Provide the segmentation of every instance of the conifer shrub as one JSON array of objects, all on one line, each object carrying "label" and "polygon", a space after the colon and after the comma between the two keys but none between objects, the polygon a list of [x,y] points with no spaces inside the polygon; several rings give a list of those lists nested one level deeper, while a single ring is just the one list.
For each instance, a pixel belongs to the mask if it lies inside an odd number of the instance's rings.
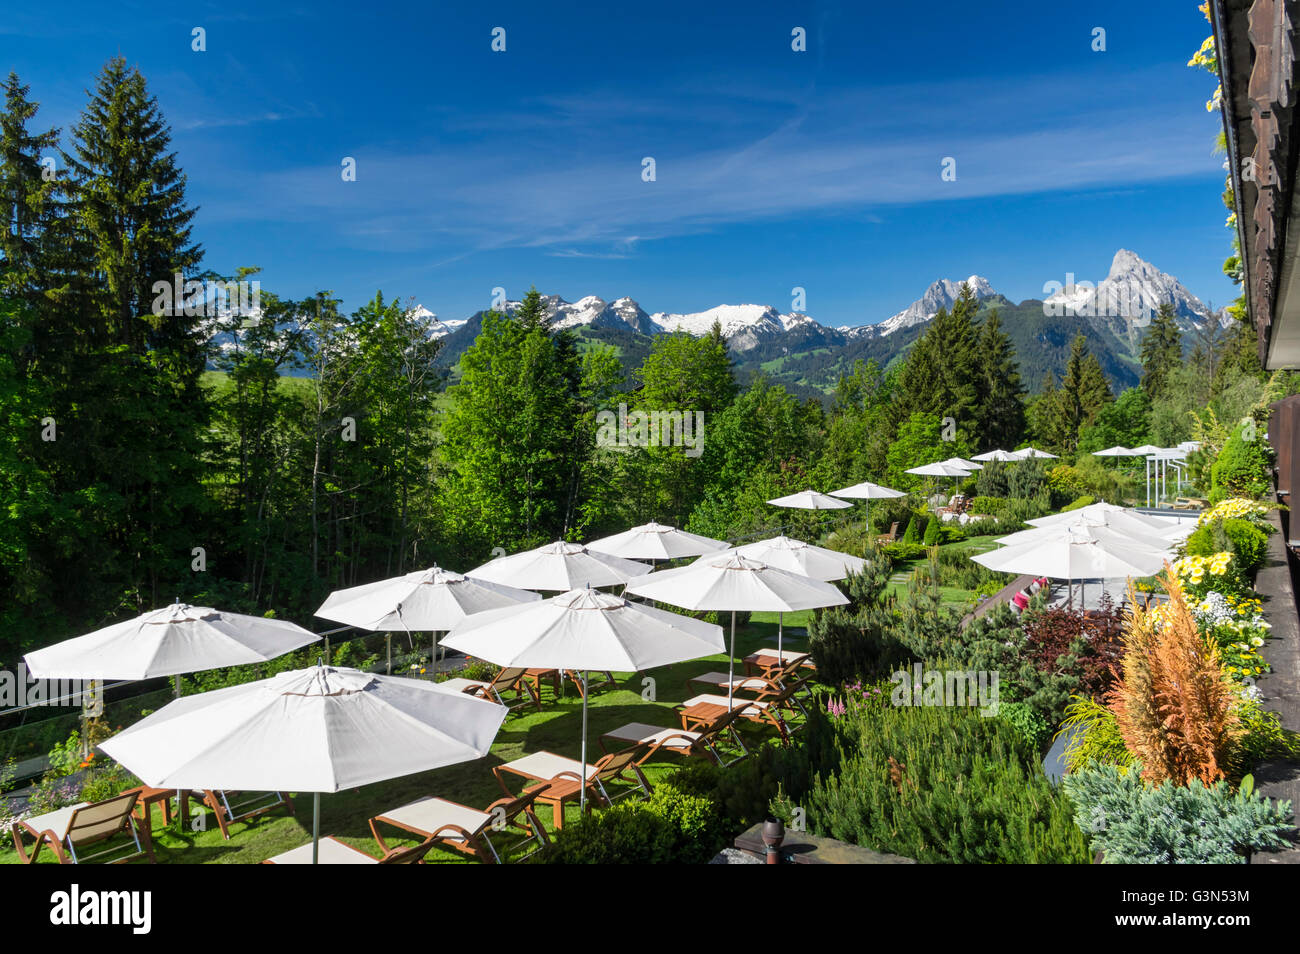
[{"label": "conifer shrub", "polygon": [[839,585],[850,601],[848,605],[827,608],[814,616],[808,625],[809,645],[819,681],[836,686],[862,677],[873,678],[891,670],[908,656],[906,649],[893,634],[895,600],[886,593],[891,571],[888,561],[870,558],[862,573],[851,574]]},{"label": "conifer shrub", "polygon": [[1221,864],[1244,863],[1252,851],[1281,849],[1293,844],[1295,834],[1290,802],[1273,802],[1256,794],[1249,776],[1235,793],[1224,780],[1207,786],[1197,779],[1181,786],[1167,779],[1157,784],[1147,784],[1139,770],[1122,771],[1114,765],[1099,764],[1074,771],[1064,777],[1063,786],[1075,807],[1077,825],[1089,835],[1092,847],[1103,852],[1106,864]]},{"label": "conifer shrub", "polygon": [[922,541],[927,548],[937,546],[941,541],[942,532],[941,521],[936,517],[928,521],[926,525]]},{"label": "conifer shrub", "polygon": [[1211,468],[1211,480],[1210,503],[1216,504],[1225,499],[1235,497],[1258,499],[1265,497],[1271,491],[1272,475],[1270,454],[1259,430],[1252,422],[1245,422],[1234,430]]},{"label": "conifer shrub", "polygon": [[895,706],[884,696],[882,701],[850,702],[844,714],[830,719],[834,723],[835,769],[817,773],[801,803],[813,833],[930,863],[1086,863],[1089,859],[1085,838],[1073,821],[1074,810],[1063,794],[1055,790],[1040,768],[1038,751],[1002,718],[982,716],[975,708],[936,706]]}]

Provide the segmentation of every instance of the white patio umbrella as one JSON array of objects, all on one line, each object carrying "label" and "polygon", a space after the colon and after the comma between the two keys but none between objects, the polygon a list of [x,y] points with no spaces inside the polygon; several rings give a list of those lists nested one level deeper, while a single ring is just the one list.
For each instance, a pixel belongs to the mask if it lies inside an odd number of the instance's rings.
[{"label": "white patio umbrella", "polygon": [[651,522],[620,533],[589,542],[587,546],[588,550],[632,560],[670,560],[724,550],[729,546],[726,542],[691,533],[666,525]]},{"label": "white patio umbrella", "polygon": [[1000,449],[996,449],[985,453],[973,456],[970,460],[980,462],[988,462],[992,461],[1001,462],[1008,462],[1021,459],[1013,453]]},{"label": "white patio umbrella", "polygon": [[292,622],[176,603],[100,630],[27,653],[24,658],[32,677],[44,679],[97,679],[138,680],[174,675],[179,680],[180,674],[267,661],[320,639],[317,635]]},{"label": "white patio umbrella", "polygon": [[[803,575],[826,582],[842,580],[851,573],[861,573],[868,566],[865,559],[831,549],[816,546],[800,540],[782,535],[736,547],[731,551],[774,567]],[[778,610],[778,654],[783,648],[783,612]]]},{"label": "white patio umbrella", "polygon": [[[446,645],[499,666],[580,670],[583,674],[583,706],[581,764],[587,766],[587,671],[594,670],[634,672],[724,652],[722,627],[584,587],[535,603],[508,607],[467,618],[456,625],[445,641]],[[580,804],[585,804],[585,785],[580,791]]]},{"label": "white patio umbrella", "polygon": [[829,583],[777,568],[732,551],[684,567],[656,572],[632,581],[627,588],[627,592],[695,611],[731,611],[728,702],[730,707],[733,698],[735,615],[736,611],[773,611],[781,613],[844,604],[850,602],[838,589]]},{"label": "white patio umbrella", "polygon": [[1128,457],[1137,456],[1137,452],[1119,445],[1116,445],[1096,452],[1092,452],[1092,456],[1107,457]]},{"label": "white patio umbrella", "polygon": [[924,476],[950,476],[954,478],[954,493],[956,492],[958,480],[962,477],[970,476],[971,468],[946,462],[937,462],[908,469],[906,473]]},{"label": "white patio umbrella", "polygon": [[437,672],[438,632],[447,630],[467,616],[508,605],[540,600],[538,593],[485,580],[468,577],[435,566],[400,576],[333,592],[315,613],[317,617],[376,632],[404,631],[410,636],[412,630],[433,633],[433,668]]},{"label": "white patio umbrella", "polygon": [[962,467],[968,470],[976,470],[983,469],[982,465],[978,463],[958,457],[953,457],[941,462],[958,467]]},{"label": "white patio umbrella", "polygon": [[1017,451],[1012,452],[1016,459],[1021,460],[1036,458],[1047,459],[1057,459],[1057,455],[1052,454],[1035,448],[1031,446]]},{"label": "white patio umbrella", "polygon": [[1165,562],[1173,558],[1172,552],[1155,550],[1136,543],[1101,538],[1094,529],[1083,527],[1063,527],[1055,534],[1036,541],[1001,548],[970,557],[973,561],[996,571],[1043,576],[1067,580],[1071,585],[1071,603],[1073,579],[1102,579],[1149,576],[1159,571]]},{"label": "white patio umbrella", "polygon": [[172,789],[231,789],[313,792],[313,864],[318,857],[320,795],[475,759],[487,754],[507,711],[503,706],[422,680],[372,675],[355,669],[318,666],[176,700],[98,746],[149,786]]},{"label": "white patio umbrella", "polygon": [[596,587],[626,583],[631,579],[648,573],[652,569],[648,565],[590,549],[580,544],[558,541],[538,548],[493,560],[468,572],[467,576],[524,589],[566,592],[575,588],[589,586]]},{"label": "white patio umbrella", "polygon": [[997,538],[996,543],[1005,546],[1013,546],[1050,539],[1072,528],[1082,528],[1089,531],[1102,542],[1127,544],[1163,552],[1168,551],[1173,541],[1159,531],[1132,521],[1126,521],[1121,514],[1110,515],[1109,521],[1094,517],[1082,516],[1073,521],[1041,527],[1034,527]]},{"label": "white patio umbrella", "polygon": [[906,496],[904,492],[869,482],[861,482],[832,492],[832,495],[849,499],[860,499],[865,501],[865,525],[870,536],[871,531],[869,519],[869,508],[871,499],[893,499]]},{"label": "white patio umbrella", "polygon": [[1177,537],[1177,532],[1183,529],[1177,519],[1142,513],[1133,509],[1101,501],[1071,511],[1067,511],[1031,519],[1025,522],[1032,526],[1043,527],[1069,524],[1077,521],[1081,517],[1106,521],[1119,517],[1121,524],[1139,525],[1160,533],[1174,531],[1173,536]]},{"label": "white patio umbrella", "polygon": [[852,505],[836,498],[810,489],[806,489],[791,495],[768,500],[768,504],[780,507],[787,508],[815,510],[849,509]]}]

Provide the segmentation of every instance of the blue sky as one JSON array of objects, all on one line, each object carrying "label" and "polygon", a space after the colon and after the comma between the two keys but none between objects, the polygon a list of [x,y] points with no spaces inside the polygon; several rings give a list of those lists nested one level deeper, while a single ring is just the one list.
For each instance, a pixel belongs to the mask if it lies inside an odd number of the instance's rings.
[{"label": "blue sky", "polygon": [[[1204,109],[1213,78],[1184,65],[1209,30],[1193,0],[1048,4],[1022,2],[650,4],[375,3],[66,4],[11,6],[0,29],[0,68],[16,70],[42,104],[43,125],[71,126],[100,65],[119,52],[144,72],[170,121],[209,269],[261,265],[263,288],[293,297],[333,288],[351,309],[381,289],[455,319],[487,306],[497,285],[515,299],[531,285],[566,298],[633,296],[649,311],[697,311],[722,303],[764,302],[788,311],[793,286],[805,288],[808,314],[831,326],[879,321],[907,305],[935,278],[982,274],[1012,300],[1041,296],[1044,282],[1103,278],[1116,248],[1129,247],[1217,306],[1237,294],[1220,269],[1231,242],[1221,201],[1223,159],[1212,152],[1219,119]],[[790,50],[794,27],[807,29],[807,52]],[[206,29],[206,52],[191,51],[192,28]],[[355,183],[339,175],[344,156],[357,160]],[[940,179],[943,158],[956,159],[956,181]],[[506,51],[491,51],[493,28],[505,28]],[[655,158],[656,182],[642,181],[642,159]],[[1090,49],[1096,26],[1106,30],[1104,53]]]}]

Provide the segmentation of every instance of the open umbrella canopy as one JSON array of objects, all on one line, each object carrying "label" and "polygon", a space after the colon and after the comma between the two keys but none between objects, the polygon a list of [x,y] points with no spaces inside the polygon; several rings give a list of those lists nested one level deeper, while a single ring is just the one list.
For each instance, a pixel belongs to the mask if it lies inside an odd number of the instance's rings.
[{"label": "open umbrella canopy", "polygon": [[906,473],[924,476],[955,477],[963,477],[970,476],[971,468],[966,466],[961,466],[946,462],[937,462],[908,469]]},{"label": "open umbrella canopy", "polygon": [[1158,453],[1163,449],[1150,444],[1145,444],[1134,448],[1133,447],[1132,452],[1134,456],[1145,456]]},{"label": "open umbrella canopy", "polygon": [[1057,455],[1046,452],[1031,446],[1012,452],[1017,459],[1022,460],[1035,458],[1048,459],[1056,459]]},{"label": "open umbrella canopy", "polygon": [[1001,462],[1008,462],[1021,459],[1013,453],[1000,449],[996,449],[985,453],[973,456],[970,460],[978,462],[988,462],[992,461]]},{"label": "open umbrella canopy", "polygon": [[853,505],[810,489],[793,494],[769,500],[768,504],[780,507],[813,510],[828,510],[849,508]]},{"label": "open umbrella canopy", "polygon": [[866,500],[879,499],[891,499],[906,496],[905,492],[900,491],[869,482],[862,482],[857,484],[837,490],[831,492],[833,496],[851,499],[862,499]]},{"label": "open umbrella canopy", "polygon": [[867,560],[838,551],[816,546],[797,539],[780,536],[735,547],[732,552],[777,568],[827,582],[845,578],[851,572],[860,573],[867,567]]},{"label": "open umbrella canopy", "polygon": [[942,463],[949,464],[958,467],[962,467],[968,470],[974,470],[983,469],[982,465],[959,457],[953,457],[941,462]]},{"label": "open umbrella canopy", "polygon": [[1099,451],[1093,452],[1093,456],[1108,457],[1126,457],[1137,456],[1137,452],[1119,445],[1116,445]]},{"label": "open umbrella canopy", "polygon": [[318,617],[372,631],[446,631],[467,616],[510,605],[540,600],[538,593],[463,575],[435,567],[393,578],[333,592],[315,613]]},{"label": "open umbrella canopy", "polygon": [[150,786],[171,789],[242,789],[258,791],[334,792],[485,756],[508,711],[502,706],[421,680],[373,675],[352,669],[317,666],[176,700],[100,745],[102,750]]},{"label": "open umbrella canopy", "polygon": [[655,572],[632,581],[627,588],[627,592],[692,610],[790,612],[821,607],[846,604],[849,600],[832,584],[775,567],[733,551],[729,551],[679,568]]},{"label": "open umbrella canopy", "polygon": [[1066,511],[1025,521],[1032,526],[1041,527],[1070,524],[1078,521],[1080,517],[1107,522],[1119,519],[1119,525],[1144,526],[1150,530],[1162,533],[1170,533],[1173,538],[1184,530],[1190,531],[1190,526],[1184,527],[1178,519],[1142,513],[1132,509],[1108,503],[1103,500],[1071,511]]},{"label": "open umbrella canopy", "polygon": [[24,659],[34,679],[94,679],[139,680],[268,661],[321,638],[293,622],[226,612],[178,603],[27,654]]},{"label": "open umbrella canopy", "polygon": [[1084,527],[1065,527],[1053,536],[972,556],[971,560],[996,571],[1044,576],[1055,579],[1076,580],[1150,576],[1159,571],[1172,554],[1167,551],[1154,550],[1136,543],[1101,539],[1095,530]]},{"label": "open umbrella canopy", "polygon": [[723,652],[725,648],[722,627],[593,589],[576,589],[534,604],[504,608],[470,617],[455,626],[444,644],[462,652],[502,666],[604,670],[623,672],[639,671]]},{"label": "open umbrella canopy", "polygon": [[588,550],[632,560],[666,560],[697,556],[726,549],[726,542],[691,533],[666,525],[651,522],[620,533],[587,543]]},{"label": "open umbrella canopy", "polygon": [[524,589],[566,591],[589,585],[595,587],[625,583],[650,571],[650,566],[587,548],[580,544],[557,541],[535,549],[493,560],[469,572],[469,576]]},{"label": "open umbrella canopy", "polygon": [[1022,544],[1052,539],[1074,528],[1084,528],[1103,543],[1130,544],[1134,546],[1166,553],[1172,545],[1173,541],[1156,530],[1139,523],[1126,521],[1123,514],[1113,514],[1110,521],[1084,516],[1067,523],[1058,523],[1043,527],[1034,527],[998,538],[996,542],[1005,546],[1017,546]]}]

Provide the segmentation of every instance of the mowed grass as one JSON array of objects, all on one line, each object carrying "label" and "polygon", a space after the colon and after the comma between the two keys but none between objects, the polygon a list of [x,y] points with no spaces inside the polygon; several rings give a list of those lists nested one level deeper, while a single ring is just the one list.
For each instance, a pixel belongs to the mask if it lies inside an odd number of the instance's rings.
[{"label": "mowed grass", "polygon": [[[575,759],[580,758],[582,705],[574,687],[569,683],[557,700],[548,685],[543,688],[543,711],[523,710],[507,717],[488,756],[476,761],[321,796],[321,836],[330,835],[377,857],[380,851],[368,827],[368,819],[424,796],[439,796],[482,810],[504,795],[492,771],[493,767],[534,752],[547,751]],[[155,856],[160,864],[255,863],[311,841],[312,795],[294,793],[295,817],[288,817],[283,810],[232,827],[232,838],[226,842],[211,819],[205,831],[182,830],[177,819],[164,829],[159,806],[153,810]],[[592,693],[588,714],[588,762],[594,762],[603,754],[598,741],[601,734],[631,721],[674,727],[681,725],[672,705],[707,690],[686,685],[690,677],[727,668],[727,655],[720,655],[639,673],[615,674],[619,687]],[[743,672],[743,657],[759,647],[777,644],[776,614],[755,614],[754,621],[736,630],[736,672]],[[786,617],[785,646],[802,649],[808,644],[803,629],[810,614],[800,612]],[[680,757],[665,755],[644,767],[652,785],[684,763]],[[746,721],[741,729],[748,746],[776,734],[770,728]],[[435,848],[426,858],[427,863],[463,863],[470,859],[452,850]],[[383,832],[390,846],[415,843],[387,827]],[[10,840],[0,852],[0,863],[19,863]],[[554,829],[549,806],[537,812],[549,835]],[[512,792],[517,793],[527,784],[521,777],[507,776]],[[566,810],[566,824],[579,819],[576,804]],[[54,855],[43,848],[39,863],[54,863]]]}]

